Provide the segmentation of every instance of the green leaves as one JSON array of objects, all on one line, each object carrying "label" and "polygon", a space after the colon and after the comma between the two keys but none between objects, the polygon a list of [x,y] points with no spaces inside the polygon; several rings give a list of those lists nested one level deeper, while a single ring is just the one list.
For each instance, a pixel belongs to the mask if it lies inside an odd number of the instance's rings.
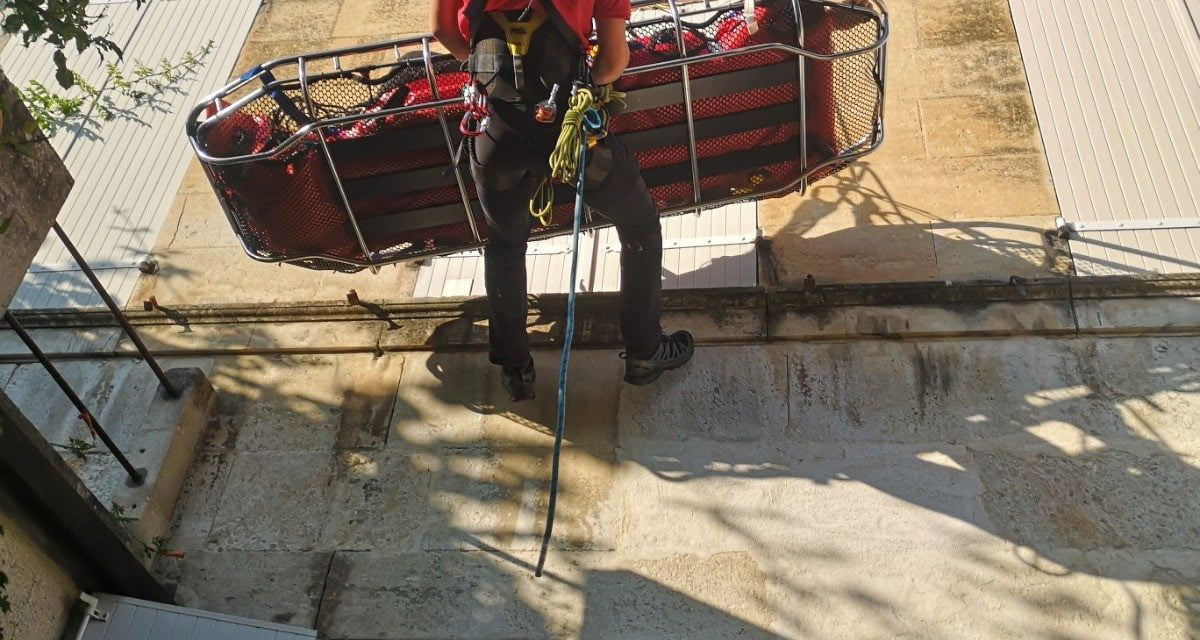
[{"label": "green leaves", "polygon": [[13,219],[13,214],[10,214],[2,220],[0,220],[0,235],[6,234],[10,226]]},{"label": "green leaves", "polygon": [[[38,41],[43,41],[55,47],[54,60],[56,67],[56,80],[65,89],[73,86],[75,77],[69,68],[63,50],[72,45],[78,53],[95,46],[103,53],[114,53],[118,58],[122,56],[122,50],[117,44],[102,36],[94,36],[88,32],[98,19],[98,12],[87,13],[90,0],[9,0],[5,5],[6,15],[0,25],[0,29],[9,34],[19,34],[26,46]],[[136,0],[139,8],[145,0]]]},{"label": "green leaves", "polygon": [[[177,63],[163,58],[153,67],[135,59],[125,66],[132,70],[124,71],[112,62],[105,63],[105,80],[99,84],[105,89],[97,88],[79,75],[66,69],[71,76],[69,84],[64,84],[64,78],[58,78],[59,83],[73,88],[69,93],[58,93],[33,80],[20,92],[20,96],[40,129],[48,136],[54,135],[58,128],[82,120],[85,127],[89,126],[89,121],[112,121],[119,117],[130,114],[127,102],[120,106],[112,98],[117,95],[131,99],[135,107],[154,102],[156,96],[193,72],[211,52],[215,45],[210,40],[196,52],[186,51]],[[61,52],[56,52],[54,61],[58,62]]]}]

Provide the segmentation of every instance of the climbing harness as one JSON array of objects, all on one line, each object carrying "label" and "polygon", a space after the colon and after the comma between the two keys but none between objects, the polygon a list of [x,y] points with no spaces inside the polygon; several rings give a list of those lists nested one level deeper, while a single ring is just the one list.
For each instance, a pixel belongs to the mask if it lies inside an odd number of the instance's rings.
[{"label": "climbing harness", "polygon": [[502,30],[504,34],[512,66],[514,88],[519,91],[523,90],[525,86],[523,58],[527,54],[533,34],[548,18],[547,14],[539,12],[531,12],[532,1],[517,19],[511,21],[504,12],[498,11],[488,12],[488,14]]},{"label": "climbing harness", "polygon": [[[575,178],[575,199],[571,240],[571,264],[562,352],[560,358],[555,437],[552,456],[547,515],[535,576],[541,578],[552,534],[556,511],[561,451],[565,428],[568,370],[575,323],[575,307],[580,233],[583,214],[585,176],[589,136],[585,135],[584,128],[597,132],[604,122],[593,103],[592,92],[585,87],[577,86],[571,100],[571,107],[564,116],[564,128],[550,160],[551,170],[558,177]],[[573,123],[570,132],[567,127],[568,117]]]}]

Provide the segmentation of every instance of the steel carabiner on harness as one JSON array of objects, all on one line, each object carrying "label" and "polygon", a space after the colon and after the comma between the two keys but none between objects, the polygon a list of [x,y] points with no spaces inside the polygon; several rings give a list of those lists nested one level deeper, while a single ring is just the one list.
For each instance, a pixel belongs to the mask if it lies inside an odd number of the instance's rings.
[{"label": "steel carabiner on harness", "polygon": [[486,91],[476,83],[468,83],[463,89],[463,99],[466,110],[459,124],[459,132],[466,137],[478,137],[486,131],[490,122],[490,113]]}]

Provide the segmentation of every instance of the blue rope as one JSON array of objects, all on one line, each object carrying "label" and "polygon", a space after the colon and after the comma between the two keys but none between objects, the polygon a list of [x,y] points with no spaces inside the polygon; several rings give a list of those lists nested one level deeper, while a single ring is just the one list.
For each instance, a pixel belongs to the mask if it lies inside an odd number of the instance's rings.
[{"label": "blue rope", "polygon": [[[582,137],[579,156],[572,238],[572,255],[562,353],[560,361],[559,374],[555,439],[553,449],[547,518],[535,573],[536,577],[541,577],[551,539],[556,510],[561,450],[565,427],[566,399],[569,361],[574,331],[575,317],[576,284],[579,249],[579,239],[584,202],[583,199],[588,135]],[[585,113],[585,121],[590,127],[589,116]],[[600,121],[597,113],[596,122]]]}]

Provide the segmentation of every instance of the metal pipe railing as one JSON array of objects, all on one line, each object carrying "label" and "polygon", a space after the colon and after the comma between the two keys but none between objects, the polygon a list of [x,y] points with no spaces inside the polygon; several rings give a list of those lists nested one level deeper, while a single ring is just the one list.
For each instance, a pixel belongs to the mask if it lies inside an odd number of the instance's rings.
[{"label": "metal pipe railing", "polygon": [[[199,117],[210,104],[218,105],[223,97],[260,77],[262,73],[235,80],[208,96],[191,111],[187,123],[188,137],[199,159],[213,165],[229,165],[276,156],[309,136],[313,131],[349,125],[362,121],[415,112],[432,108],[450,106],[460,102],[459,98],[440,99],[425,103],[329,118],[300,126],[286,139],[278,142],[272,147],[255,153],[226,157],[216,157],[207,153],[197,139],[199,130],[206,126],[212,126],[228,113],[232,113],[253,101],[283,88],[287,81],[275,81],[259,87],[231,104],[221,107],[213,117],[202,121]],[[848,11],[857,11],[877,21],[880,27],[876,41],[870,45],[829,54],[824,54],[808,50],[802,46],[773,42],[755,44],[731,51],[720,51],[652,63],[626,69],[626,74],[633,74],[673,69],[726,58],[768,52],[780,52],[803,57],[813,61],[828,62],[870,53],[883,49],[891,36],[886,14],[879,14],[861,7],[837,5]],[[376,51],[381,48],[414,45],[428,46],[428,35],[327,51],[311,57],[315,59],[323,59],[335,54],[352,54]],[[296,63],[299,58],[281,58],[261,66],[265,69],[291,62]],[[434,57],[424,52],[427,66]],[[324,78],[329,74],[323,74],[307,79]],[[679,20],[682,25],[680,16],[672,16],[672,22]]]},{"label": "metal pipe railing", "polygon": [[134,467],[83,402],[32,338],[11,312],[6,310],[3,316],[4,321],[10,326],[79,412],[80,417],[88,427],[105,445],[129,475],[131,486],[141,486],[145,480],[145,472]]},{"label": "metal pipe railing", "polygon": [[[693,203],[699,204],[701,197],[699,165],[694,109],[690,78],[689,56],[683,29],[680,13],[675,0],[668,0],[668,8],[675,27],[677,43],[682,64],[681,69],[681,78],[687,130],[689,158],[692,178],[693,196]],[[804,92],[801,92],[801,100]]]},{"label": "metal pipe railing", "polygon": [[171,382],[156,360],[149,352],[147,347],[115,301],[107,291],[87,262],[63,229],[56,220],[52,227],[54,231],[116,319],[139,353],[141,358],[148,364],[162,385],[167,395],[172,398],[179,398],[183,392]]},{"label": "metal pipe railing", "polygon": [[[359,222],[349,199],[342,180],[324,135],[318,135],[317,140],[323,157],[332,177],[356,239],[365,259],[373,263],[371,267],[372,273],[378,273],[379,267],[375,265],[372,253],[361,230]],[[302,56],[298,58],[299,64],[299,80],[302,94],[309,112],[309,116],[315,120],[318,116],[309,88],[306,57]]]}]

